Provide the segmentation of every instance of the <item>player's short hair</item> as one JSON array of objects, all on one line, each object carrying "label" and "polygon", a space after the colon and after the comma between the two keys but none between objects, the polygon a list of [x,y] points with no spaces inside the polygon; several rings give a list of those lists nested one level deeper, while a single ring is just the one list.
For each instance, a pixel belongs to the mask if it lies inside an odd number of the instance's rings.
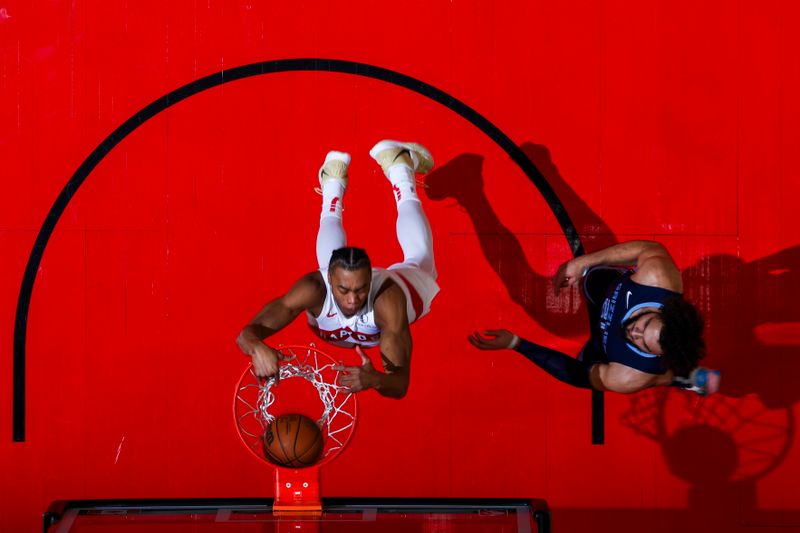
[{"label": "player's short hair", "polygon": [[692,370],[698,366],[699,362],[705,355],[705,344],[703,337],[704,323],[699,311],[694,305],[679,296],[671,298],[666,300],[661,310],[662,326],[659,339],[659,343],[663,352],[662,358],[665,366],[677,376],[688,376]]},{"label": "player's short hair", "polygon": [[352,247],[342,247],[333,251],[329,263],[328,269],[331,273],[336,268],[343,268],[349,271],[355,271],[364,268],[371,269],[371,262],[365,250],[360,248]]}]

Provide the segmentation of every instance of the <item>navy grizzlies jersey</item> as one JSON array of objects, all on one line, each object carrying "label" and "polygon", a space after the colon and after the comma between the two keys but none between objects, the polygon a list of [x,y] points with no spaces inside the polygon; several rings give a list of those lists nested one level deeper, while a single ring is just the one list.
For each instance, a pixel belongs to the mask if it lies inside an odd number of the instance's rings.
[{"label": "navy grizzlies jersey", "polygon": [[675,297],[679,297],[680,293],[661,288],[638,284],[630,279],[634,272],[630,271],[622,275],[618,282],[613,285],[602,304],[599,320],[599,334],[603,349],[610,363],[618,363],[651,374],[662,374],[666,371],[659,356],[641,350],[628,340],[623,329],[623,324],[635,313],[644,308],[662,308],[666,300]]}]

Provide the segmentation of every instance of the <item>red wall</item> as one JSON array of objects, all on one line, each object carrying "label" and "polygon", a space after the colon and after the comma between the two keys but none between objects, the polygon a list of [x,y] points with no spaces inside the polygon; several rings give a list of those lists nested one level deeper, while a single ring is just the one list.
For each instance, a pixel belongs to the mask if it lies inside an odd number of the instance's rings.
[{"label": "red wall", "polygon": [[[345,220],[350,243],[367,247],[377,265],[399,260],[390,190],[366,151],[384,137],[424,141],[439,164],[423,203],[432,225],[442,290],[430,315],[414,327],[412,387],[402,402],[364,392],[359,429],[348,451],[323,471],[323,493],[332,496],[536,496],[550,501],[560,530],[654,531],[800,527],[800,453],[796,444],[800,322],[794,301],[800,294],[800,242],[794,217],[800,174],[794,161],[800,147],[800,78],[798,12],[795,2],[461,2],[269,2],[263,1],[135,2],[8,0],[0,4],[0,272],[0,461],[3,466],[0,531],[34,530],[47,503],[62,498],[270,496],[271,470],[252,458],[235,436],[230,411],[232,387],[246,362],[233,343],[239,329],[262,305],[315,265],[314,242],[320,199],[312,192],[324,153],[334,147],[354,154]],[[591,446],[589,393],[560,384],[512,352],[477,352],[464,339],[473,329],[504,326],[557,348],[575,352],[587,334],[583,308],[571,294],[556,300],[545,281],[570,254],[566,238],[536,188],[494,141],[449,108],[393,83],[343,73],[293,72],[250,77],[196,94],[138,126],[90,172],[57,224],[37,272],[27,327],[27,440],[12,443],[12,353],[15,316],[25,264],[51,205],[80,165],[110,133],[156,98],[203,76],[249,63],[295,57],[343,59],[391,69],[433,85],[474,108],[518,144],[552,184],[579,230],[587,250],[630,238],[655,238],[667,244],[685,275],[686,291],[708,316],[709,365],[724,370],[723,394],[705,400],[676,391],[650,391],[630,397],[606,395],[606,445]],[[302,343],[314,340],[300,321],[275,338],[279,342]],[[354,354],[331,351],[355,364]]]}]

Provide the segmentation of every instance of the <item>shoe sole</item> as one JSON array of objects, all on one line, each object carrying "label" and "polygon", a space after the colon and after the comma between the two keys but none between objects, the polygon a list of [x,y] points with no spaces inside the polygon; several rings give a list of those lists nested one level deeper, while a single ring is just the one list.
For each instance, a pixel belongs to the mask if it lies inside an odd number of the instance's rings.
[{"label": "shoe sole", "polygon": [[[387,149],[398,148],[402,148],[416,154],[417,162],[415,172],[422,174],[428,173],[434,167],[434,161],[432,155],[427,148],[420,144],[411,142],[403,142],[392,140],[384,140],[377,143],[369,152],[370,156],[377,161],[377,155],[381,152]],[[412,162],[415,157],[412,154]]]},{"label": "shoe sole", "polygon": [[[351,160],[351,155],[345,152],[333,151],[329,151],[326,156],[323,165],[319,168],[318,176],[320,184],[320,188],[322,187],[323,179],[323,171],[328,162],[336,160],[343,162],[348,168]],[[336,176],[328,174],[330,175],[326,175],[325,180],[333,180],[339,182],[346,188],[347,184],[347,175],[343,176]]]}]

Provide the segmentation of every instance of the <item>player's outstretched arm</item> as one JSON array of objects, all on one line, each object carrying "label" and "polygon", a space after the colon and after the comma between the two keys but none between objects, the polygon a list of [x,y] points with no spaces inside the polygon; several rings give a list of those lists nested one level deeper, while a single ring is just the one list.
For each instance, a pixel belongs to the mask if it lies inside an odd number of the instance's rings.
[{"label": "player's outstretched arm", "polygon": [[582,361],[547,347],[539,345],[519,337],[506,329],[477,331],[468,336],[468,341],[477,348],[483,350],[493,350],[510,349],[516,351],[557,379],[572,386],[582,388],[591,388],[589,376],[591,365]]},{"label": "player's outstretched arm", "polygon": [[383,396],[399,399],[405,396],[409,385],[412,342],[407,316],[405,296],[399,286],[393,284],[379,295],[375,302],[375,323],[381,330],[381,338],[380,349],[384,372],[377,371],[359,346],[356,349],[362,359],[362,367],[337,367],[346,373],[340,378],[340,383],[355,392],[373,388]]},{"label": "player's outstretched arm", "polygon": [[598,265],[621,266],[637,266],[637,271],[633,279],[638,283],[665,288],[678,292],[682,291],[680,273],[671,258],[667,250],[659,242],[639,240],[621,243],[590,254],[577,257],[562,264],[559,268],[553,280],[555,290],[570,286],[575,286],[589,269]]},{"label": "player's outstretched arm", "polygon": [[512,349],[518,352],[559,380],[575,387],[622,393],[632,393],[657,385],[669,385],[673,379],[670,372],[663,375],[651,375],[617,364],[591,363],[582,361],[548,348],[523,339],[504,329],[475,332],[468,337],[471,344],[482,350]]},{"label": "player's outstretched arm", "polygon": [[326,296],[324,283],[319,272],[312,272],[299,279],[289,290],[286,294],[267,303],[242,330],[237,338],[237,343],[240,349],[244,354],[252,357],[254,370],[258,377],[268,377],[277,374],[278,364],[278,355],[277,351],[265,344],[263,340],[284,328],[296,318],[304,310],[319,306]]}]

